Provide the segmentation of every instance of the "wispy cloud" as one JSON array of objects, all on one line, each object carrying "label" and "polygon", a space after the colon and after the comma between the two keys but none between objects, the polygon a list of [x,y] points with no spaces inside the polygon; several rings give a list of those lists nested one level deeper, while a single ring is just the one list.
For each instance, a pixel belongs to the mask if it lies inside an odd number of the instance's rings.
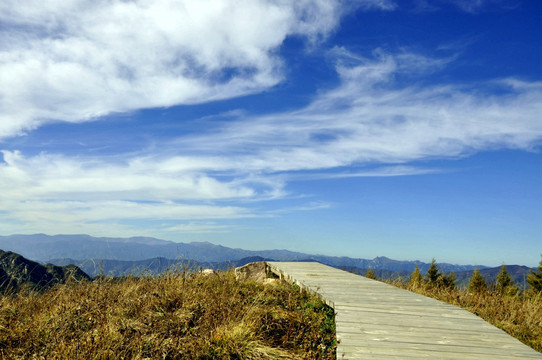
[{"label": "wispy cloud", "polygon": [[[185,146],[207,152],[218,152],[219,148],[238,155],[243,148],[246,152],[238,156],[246,170],[273,172],[280,171],[327,169],[355,164],[389,163],[402,163],[439,157],[452,158],[468,155],[474,152],[498,148],[531,149],[541,142],[542,134],[542,123],[539,115],[542,111],[542,87],[540,83],[506,79],[479,84],[417,86],[416,79],[423,80],[424,74],[436,71],[449,60],[428,59],[416,54],[385,54],[379,51],[374,59],[359,58],[353,63],[357,56],[349,56],[347,66],[341,60],[336,67],[342,82],[337,88],[321,94],[308,106],[296,111],[240,120],[228,124],[218,133],[186,139]],[[413,81],[406,85],[397,84],[396,77],[402,74],[412,77]]]},{"label": "wispy cloud", "polygon": [[[155,149],[112,162],[106,158],[87,158],[45,153],[35,156],[27,156],[16,151],[4,151],[0,169],[0,187],[10,190],[0,193],[3,228],[10,229],[24,224],[26,229],[71,229],[78,223],[81,231],[98,228],[104,224],[119,232],[139,228],[129,222],[166,221],[169,225],[159,225],[162,232],[169,228],[187,232],[227,231],[227,226],[213,221],[269,215],[266,211],[253,208],[250,202],[296,196],[288,191],[288,182],[301,179],[364,176],[394,176],[432,173],[437,170],[415,166],[412,162],[441,158],[457,158],[481,151],[496,149],[535,149],[542,141],[542,83],[512,78],[500,79],[482,84],[452,84],[417,85],[427,74],[438,72],[454,59],[432,58],[404,51],[393,54],[378,50],[369,58],[350,53],[344,49],[336,49],[337,69],[341,82],[337,87],[317,95],[309,105],[294,111],[255,116],[234,117],[203,134],[188,135]],[[285,206],[285,211],[322,209],[330,205],[317,201],[307,206]],[[413,79],[407,83],[396,81],[400,75]],[[172,226],[170,222],[186,223],[194,220],[192,225]],[[351,166],[348,172],[341,172],[344,166]]]},{"label": "wispy cloud", "polygon": [[479,12],[490,6],[497,6],[505,8],[513,8],[517,6],[519,2],[516,0],[440,0],[443,2],[447,2],[453,5],[466,12],[474,14]]},{"label": "wispy cloud", "polygon": [[[282,80],[282,61],[276,52],[287,37],[298,36],[314,43],[326,37],[336,27],[344,6],[340,1],[307,0],[290,2],[278,2],[262,0],[238,1],[229,0],[183,1],[160,0],[152,1],[51,1],[30,3],[13,0],[0,2],[0,139],[20,134],[52,121],[81,122],[99,118],[108,114],[148,108],[197,103],[254,93],[273,86]],[[371,8],[390,9],[390,2],[382,0],[365,0],[356,5]]]},{"label": "wispy cloud", "polygon": [[313,172],[298,174],[290,174],[286,177],[289,182],[294,181],[320,180],[325,179],[337,179],[363,177],[383,177],[406,176],[422,175],[442,173],[444,170],[402,165],[398,165],[396,166],[381,166],[371,169],[366,169],[355,171],[342,171],[336,172],[332,171],[311,173]]},{"label": "wispy cloud", "polygon": [[[26,199],[38,199],[59,198],[85,200],[109,199],[146,201],[207,199],[212,200],[249,197],[257,195],[252,189],[235,180],[227,181],[219,181],[200,171],[214,165],[204,159],[190,159],[174,158],[154,163],[138,159],[126,164],[112,164],[94,160],[74,159],[63,156],[42,154],[36,157],[26,158],[19,153],[4,151],[4,164],[0,164],[3,175],[0,180],[4,188],[13,187],[9,198]],[[191,171],[194,165],[190,163],[196,163],[200,172]],[[219,163],[218,159],[214,164],[218,169]],[[14,189],[12,184],[17,184]]]},{"label": "wispy cloud", "polygon": [[[244,207],[212,204],[187,204],[172,202],[160,202],[146,203],[142,202],[113,200],[109,201],[73,201],[54,198],[46,200],[18,200],[2,199],[2,208],[6,211],[0,222],[5,233],[16,233],[23,229],[27,232],[70,233],[88,233],[104,235],[126,234],[156,236],[157,232],[164,233],[178,233],[181,229],[171,226],[171,223],[181,223],[193,220],[228,220],[260,216]],[[185,228],[183,232],[203,232],[193,227]],[[226,227],[215,225],[214,230],[221,229],[225,231]],[[212,230],[207,225],[207,231]]]},{"label": "wispy cloud", "polygon": [[414,0],[414,11],[419,12],[431,12],[440,10],[443,4],[449,4],[467,13],[475,14],[483,11],[491,7],[496,7],[506,9],[515,9],[521,2],[517,0]]},{"label": "wispy cloud", "polygon": [[218,224],[214,222],[187,222],[189,223],[178,224],[174,226],[161,230],[165,232],[176,233],[200,234],[219,233],[227,233],[233,230],[237,230],[241,227],[237,225],[226,225]]},{"label": "wispy cloud", "polygon": [[280,209],[274,210],[269,211],[268,214],[275,215],[279,215],[302,211],[312,211],[317,210],[328,209],[332,207],[333,205],[329,203],[320,201],[315,201],[297,206],[291,207],[285,207]]}]

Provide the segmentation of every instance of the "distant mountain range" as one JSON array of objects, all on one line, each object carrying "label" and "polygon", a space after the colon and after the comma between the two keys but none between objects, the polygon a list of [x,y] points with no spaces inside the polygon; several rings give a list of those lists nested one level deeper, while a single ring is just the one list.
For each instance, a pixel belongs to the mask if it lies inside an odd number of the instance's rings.
[{"label": "distant mountain range", "polygon": [[[266,260],[287,261],[317,261],[335,267],[362,274],[371,268],[379,278],[395,278],[399,276],[407,278],[417,265],[421,272],[425,273],[430,264],[419,261],[402,261],[381,257],[366,259],[309,254],[284,250],[266,250],[256,251],[230,248],[206,242],[178,243],[147,237],[117,238],[99,238],[86,235],[55,235],[36,234],[32,235],[22,235],[0,236],[0,249],[12,251],[39,262],[60,265],[76,264],[89,275],[94,276],[98,274],[117,275],[150,273],[155,274],[170,269],[186,267],[196,267],[222,269],[243,265],[249,262]],[[501,267],[491,268],[483,266],[438,263],[439,270],[444,273],[455,271],[459,286],[468,281],[474,268],[478,268],[487,281],[493,282]],[[510,265],[507,270],[517,283],[521,283],[529,268],[524,266]]]},{"label": "distant mountain range", "polygon": [[[146,260],[154,258],[162,258],[178,260],[191,260],[199,262],[234,262],[244,258],[257,256],[278,261],[290,261],[311,260],[337,267],[353,267],[363,269],[384,269],[392,271],[407,271],[412,272],[417,265],[423,273],[430,265],[419,261],[403,261],[393,260],[386,257],[378,257],[371,260],[365,259],[309,254],[284,250],[266,250],[256,251],[230,248],[206,242],[180,243],[145,237],[119,238],[99,238],[86,235],[59,235],[51,236],[42,234],[22,235],[0,236],[0,249],[16,252],[30,259],[42,262],[49,262],[54,259],[106,259],[111,260],[134,261]],[[456,271],[454,272],[474,270],[475,266],[471,265],[458,265],[439,263],[439,267],[443,272]],[[486,266],[478,266],[480,270]]]},{"label": "distant mountain range", "polygon": [[192,260],[170,259],[159,257],[150,259],[133,261],[100,259],[89,259],[81,260],[66,258],[50,260],[51,263],[60,266],[64,266],[74,264],[90,276],[94,277],[98,275],[120,276],[133,275],[135,276],[159,274],[168,271],[181,271],[185,270],[189,272],[198,271],[202,269],[226,270],[232,268],[243,266],[252,262],[268,261],[273,260],[255,256],[241,259],[236,261],[218,262],[199,262]]},{"label": "distant mountain range", "polygon": [[[121,276],[130,275],[138,276],[143,275],[153,275],[162,273],[168,271],[181,271],[185,270],[191,272],[209,268],[216,270],[225,270],[245,265],[252,262],[267,261],[275,260],[256,256],[235,261],[219,262],[202,262],[161,258],[161,257],[144,260],[133,261],[113,260],[91,259],[82,260],[70,259],[54,259],[50,262],[56,265],[63,266],[74,264],[86,273],[92,277],[99,275]],[[509,265],[507,270],[512,279],[522,289],[526,287],[525,280],[526,276],[531,269],[525,266],[513,265]],[[372,269],[377,278],[383,280],[396,279],[401,276],[405,281],[408,280],[412,272],[404,270],[400,270],[396,271],[384,269]],[[501,267],[495,267],[493,268],[485,268],[479,271],[489,285],[496,282],[497,274],[501,271]],[[461,288],[466,288],[473,273],[473,269],[469,271],[461,271],[456,273],[456,285]],[[365,275],[369,269],[364,269],[342,266],[335,267],[361,275]]]}]

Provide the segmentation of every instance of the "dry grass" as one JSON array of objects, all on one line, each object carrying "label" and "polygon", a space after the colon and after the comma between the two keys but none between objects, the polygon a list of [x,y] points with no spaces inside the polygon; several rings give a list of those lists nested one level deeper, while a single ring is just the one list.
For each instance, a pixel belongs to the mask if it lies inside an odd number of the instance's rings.
[{"label": "dry grass", "polygon": [[430,286],[426,283],[406,284],[401,281],[391,281],[387,283],[461,307],[479,316],[488,322],[501,329],[538,351],[542,353],[542,293],[527,292],[523,294],[517,294],[512,296],[493,291],[484,291],[476,293],[472,293],[465,290]]},{"label": "dry grass", "polygon": [[130,277],[119,280],[104,278],[97,281],[59,286],[45,292],[0,297],[0,357],[14,359],[264,359],[335,359],[335,337],[333,313],[331,309],[315,298],[285,283],[272,287],[251,282],[237,283],[231,270],[214,276],[188,275],[184,273],[171,273],[155,277]]}]

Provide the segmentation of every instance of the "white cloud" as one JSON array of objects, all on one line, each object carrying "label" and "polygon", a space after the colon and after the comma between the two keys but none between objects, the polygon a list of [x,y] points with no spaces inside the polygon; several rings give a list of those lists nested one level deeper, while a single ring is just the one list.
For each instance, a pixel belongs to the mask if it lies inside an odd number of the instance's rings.
[{"label": "white cloud", "polygon": [[[319,95],[308,107],[295,111],[248,119],[228,124],[221,133],[209,136],[201,136],[183,143],[210,152],[222,150],[238,154],[241,148],[252,154],[243,157],[244,168],[267,172],[323,169],[369,163],[400,163],[435,158],[464,156],[473,152],[504,148],[530,150],[539,145],[542,138],[542,83],[506,79],[479,84],[448,85],[416,86],[416,79],[423,79],[425,73],[437,71],[450,60],[427,59],[420,55],[403,53],[395,55],[378,52],[373,60],[352,55],[336,67],[342,81],[341,86]],[[413,77],[413,81],[408,85],[399,85],[395,79],[402,74]]]},{"label": "white cloud", "polygon": [[[328,169],[351,165],[382,164],[397,164],[435,158],[464,156],[473,152],[502,148],[530,150],[537,146],[542,138],[542,84],[509,78],[486,83],[473,88],[468,85],[439,85],[420,87],[415,84],[398,86],[393,79],[401,73],[420,78],[445,66],[449,59],[440,60],[403,52],[395,55],[376,52],[373,59],[358,57],[341,50],[341,60],[337,66],[342,82],[340,86],[317,96],[311,104],[296,111],[253,117],[242,116],[239,120],[228,121],[223,128],[207,134],[185,136],[176,143],[164,144],[146,156],[129,158],[119,164],[109,164],[102,160],[73,158],[44,154],[29,159],[16,152],[4,152],[3,179],[5,186],[9,183],[25,184],[19,198],[45,198],[50,194],[72,198],[116,198],[122,200],[204,200],[269,198],[284,196],[285,179],[267,176],[278,172]],[[382,176],[426,172],[431,170],[402,166],[352,172],[365,176],[377,175]]]},{"label": "white cloud", "polygon": [[458,7],[459,9],[472,14],[475,14],[483,10],[488,7],[493,6],[498,8],[509,9],[513,9],[517,7],[521,3],[516,0],[439,0],[439,2],[444,3],[449,3],[454,6]]},{"label": "white cloud", "polygon": [[162,231],[173,233],[177,233],[186,234],[184,233],[192,234],[223,233],[227,233],[239,228],[239,226],[227,225],[221,225],[214,222],[191,222],[183,224],[178,224],[174,226],[167,228]]},{"label": "white cloud", "polygon": [[291,207],[287,207],[272,211],[268,212],[271,214],[276,215],[288,214],[289,213],[303,211],[312,211],[317,210],[328,209],[332,207],[332,204],[327,203],[325,202],[316,201],[297,206]]},{"label": "white cloud", "polygon": [[238,180],[220,181],[200,171],[208,167],[218,169],[221,162],[203,159],[198,164],[198,172],[190,171],[197,159],[172,158],[156,162],[139,159],[127,164],[110,164],[93,160],[73,159],[62,156],[42,154],[36,157],[26,158],[18,152],[3,151],[4,163],[0,165],[1,176],[0,183],[2,187],[12,189],[9,194],[3,193],[0,198],[5,196],[14,199],[59,199],[84,200],[109,199],[146,201],[183,200],[223,200],[258,196],[255,191]]},{"label": "white cloud", "polygon": [[322,172],[302,174],[291,174],[286,178],[290,181],[304,181],[309,180],[332,179],[354,178],[359,177],[389,177],[404,176],[421,175],[442,173],[443,171],[438,169],[426,168],[402,165],[398,165],[396,166],[380,166],[376,168],[354,171],[332,172]]},{"label": "white cloud", "polygon": [[516,0],[413,0],[414,5],[413,10],[417,12],[431,12],[440,10],[443,4],[448,4],[468,13],[472,14],[476,14],[490,7],[495,8],[510,9],[514,9],[520,6],[521,2]]},{"label": "white cloud", "polygon": [[[252,201],[291,198],[300,195],[288,193],[288,181],[357,176],[398,176],[432,173],[432,169],[419,167],[410,163],[437,158],[457,158],[474,152],[505,148],[531,150],[540,145],[542,138],[542,83],[509,78],[478,84],[417,86],[416,80],[445,66],[450,59],[439,60],[408,53],[388,54],[378,51],[369,59],[350,54],[342,48],[337,68],[342,83],[336,88],[321,93],[307,106],[295,111],[257,116],[246,116],[220,123],[223,127],[204,134],[186,136],[173,143],[163,142],[160,149],[154,148],[144,155],[134,155],[111,164],[109,159],[74,157],[44,153],[36,156],[27,156],[15,151],[3,151],[4,162],[0,162],[0,187],[9,190],[1,193],[2,227],[54,232],[87,232],[95,234],[105,222],[113,234],[141,228],[125,222],[139,222],[149,229],[159,227],[162,234],[176,227],[170,223],[195,222],[178,228],[184,232],[227,231],[223,224],[213,221],[272,215],[266,208],[254,208]],[[301,210],[325,208],[327,204],[316,202],[308,206],[288,205],[288,209]],[[406,85],[397,83],[395,79],[400,74],[412,77],[414,81]],[[166,221],[165,225],[149,225],[148,221]]]},{"label": "white cloud", "polygon": [[[10,200],[2,199],[1,203],[4,213],[0,222],[4,233],[20,233],[23,228],[24,232],[70,233],[85,233],[108,236],[127,236],[125,234],[154,236],[158,233],[176,233],[182,230],[171,227],[170,222],[183,222],[189,220],[227,220],[243,218],[249,218],[257,216],[250,209],[237,206],[194,204],[187,204],[163,201],[149,203],[113,200],[107,201],[72,201],[53,198],[49,200]],[[205,232],[227,231],[227,227],[216,226],[212,229],[208,225]],[[185,233],[204,232],[204,228],[184,228]]]},{"label": "white cloud", "polygon": [[[286,1],[254,0],[227,0],[175,1],[171,0],[95,1],[74,0],[37,2],[33,1],[4,0],[0,5],[0,138],[18,135],[51,121],[82,122],[115,112],[123,112],[146,108],[205,102],[257,92],[275,85],[282,79],[282,63],[277,51],[287,36],[301,36],[313,42],[324,37],[335,28],[341,15],[340,1],[320,0]],[[363,1],[357,5],[390,8],[388,1]]]},{"label": "white cloud", "polygon": [[[240,179],[230,178],[226,180],[206,174],[205,170],[220,168],[220,159],[191,158],[175,157],[156,161],[148,158],[139,158],[123,163],[110,164],[103,160],[65,157],[61,155],[40,154],[34,157],[26,157],[18,152],[3,151],[3,160],[0,164],[0,187],[9,191],[0,192],[0,210],[3,214],[0,224],[4,232],[19,232],[22,227],[28,232],[107,234],[105,227],[113,234],[147,234],[178,232],[168,223],[190,220],[217,220],[246,218],[261,216],[246,206],[226,204],[233,200],[239,203],[276,197],[282,194],[282,185],[280,181],[260,180],[247,175]],[[205,228],[185,227],[183,233],[227,231],[216,224],[212,230],[209,225]],[[166,221],[165,225],[155,224],[156,221]]]}]

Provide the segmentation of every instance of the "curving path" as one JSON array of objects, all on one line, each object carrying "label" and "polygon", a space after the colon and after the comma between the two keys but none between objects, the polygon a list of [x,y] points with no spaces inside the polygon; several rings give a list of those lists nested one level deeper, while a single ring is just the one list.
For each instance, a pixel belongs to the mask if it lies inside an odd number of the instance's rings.
[{"label": "curving path", "polygon": [[336,331],[339,342],[337,349],[337,359],[442,359],[542,359],[542,355],[506,333],[473,314],[458,307],[377,281],[343,271],[315,262],[267,262],[268,269],[287,281],[298,284],[301,288],[316,294],[336,311]]}]

